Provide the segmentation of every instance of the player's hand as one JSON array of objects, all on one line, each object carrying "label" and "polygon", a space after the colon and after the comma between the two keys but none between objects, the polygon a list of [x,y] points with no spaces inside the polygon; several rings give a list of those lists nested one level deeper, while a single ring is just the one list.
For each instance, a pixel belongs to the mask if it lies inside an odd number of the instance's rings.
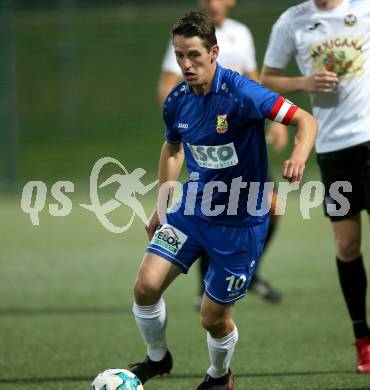
[{"label": "player's hand", "polygon": [[330,92],[338,85],[339,81],[336,73],[328,71],[323,71],[306,77],[304,83],[304,90],[308,92],[315,93],[326,92]]},{"label": "player's hand", "polygon": [[288,159],[290,160],[286,160],[283,164],[282,174],[283,178],[287,179],[291,183],[295,182],[299,182],[302,180],[304,169],[305,171],[305,162],[292,159]]},{"label": "player's hand", "polygon": [[147,225],[146,224],[145,229],[149,239],[149,241],[151,240],[157,228],[160,224],[160,221],[158,216],[157,209],[155,209],[152,214]]},{"label": "player's hand", "polygon": [[276,122],[270,122],[267,132],[266,139],[267,143],[272,145],[273,146],[273,150],[278,153],[282,151],[286,146],[288,142],[288,134],[287,127],[284,125],[280,123]]}]

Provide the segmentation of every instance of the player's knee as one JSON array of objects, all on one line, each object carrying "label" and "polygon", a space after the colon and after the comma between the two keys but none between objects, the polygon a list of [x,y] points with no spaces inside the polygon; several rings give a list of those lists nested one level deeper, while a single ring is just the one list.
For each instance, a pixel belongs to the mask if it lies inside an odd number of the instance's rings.
[{"label": "player's knee", "polygon": [[337,254],[339,258],[343,261],[350,261],[355,259],[359,257],[360,255],[361,250],[360,246],[360,240],[354,239],[350,237],[342,237],[336,239],[336,244]]},{"label": "player's knee", "polygon": [[201,315],[201,324],[203,328],[212,334],[216,334],[223,333],[227,328],[227,323],[226,319],[213,316]]},{"label": "player's knee", "polygon": [[160,299],[161,295],[159,288],[150,282],[137,279],[134,286],[134,292],[135,302],[140,305],[151,305],[156,303]]}]

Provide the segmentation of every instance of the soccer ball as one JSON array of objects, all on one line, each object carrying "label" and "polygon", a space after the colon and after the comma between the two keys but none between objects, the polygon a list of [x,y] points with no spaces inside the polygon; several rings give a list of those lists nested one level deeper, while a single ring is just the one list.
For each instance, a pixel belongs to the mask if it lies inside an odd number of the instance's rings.
[{"label": "soccer ball", "polygon": [[136,375],[129,371],[125,369],[108,369],[98,375],[94,380],[89,390],[144,390],[144,389],[139,379]]}]

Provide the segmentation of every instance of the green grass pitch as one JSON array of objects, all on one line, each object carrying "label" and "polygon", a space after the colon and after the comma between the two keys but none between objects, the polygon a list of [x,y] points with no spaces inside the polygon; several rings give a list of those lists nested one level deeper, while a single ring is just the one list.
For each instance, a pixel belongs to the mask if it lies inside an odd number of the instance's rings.
[{"label": "green grass pitch", "polygon": [[[146,244],[143,225],[136,220],[131,229],[123,235],[115,235],[104,230],[91,213],[78,207],[77,203],[87,200],[84,194],[73,197],[74,207],[71,215],[61,218],[50,217],[45,210],[40,216],[40,227],[32,226],[27,215],[21,211],[19,199],[2,197],[0,204],[0,298],[0,389],[61,389],[66,390],[87,389],[94,375],[107,368],[127,367],[128,363],[143,359],[145,350],[131,315],[133,281]],[[284,293],[283,302],[277,306],[267,304],[251,294],[235,306],[235,317],[240,333],[240,338],[232,365],[236,378],[236,389],[244,390],[369,389],[369,377],[354,374],[354,349],[350,324],[339,291],[333,254],[333,245],[329,223],[321,216],[321,208],[312,211],[312,220],[301,220],[297,197],[291,195],[287,215],[282,219],[278,235],[267,253],[261,272]],[[168,342],[175,359],[175,368],[168,378],[151,380],[144,390],[186,390],[195,388],[200,381],[209,363],[204,333],[192,305],[195,290],[196,273],[192,270],[189,275],[180,277],[166,294],[169,315]],[[364,239],[364,253],[370,254],[369,240]],[[118,209],[116,217],[123,221],[127,215]],[[364,238],[370,236],[365,218]],[[151,209],[151,199],[146,199],[146,211]]]}]

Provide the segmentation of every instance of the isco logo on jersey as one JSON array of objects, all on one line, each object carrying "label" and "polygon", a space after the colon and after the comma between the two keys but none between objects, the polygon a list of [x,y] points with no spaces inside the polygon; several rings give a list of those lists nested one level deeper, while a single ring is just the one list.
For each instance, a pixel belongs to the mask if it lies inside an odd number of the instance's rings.
[{"label": "isco logo on jersey", "polygon": [[177,254],[184,244],[188,237],[183,233],[179,230],[172,226],[168,224],[164,224],[160,229],[156,231],[152,239],[151,244],[154,244],[165,249],[173,254]]},{"label": "isco logo on jersey", "polygon": [[212,169],[220,169],[230,167],[238,164],[238,157],[235,148],[234,143],[230,143],[225,145],[209,146],[195,145],[187,144],[192,153],[193,156],[198,165],[201,167]]}]

